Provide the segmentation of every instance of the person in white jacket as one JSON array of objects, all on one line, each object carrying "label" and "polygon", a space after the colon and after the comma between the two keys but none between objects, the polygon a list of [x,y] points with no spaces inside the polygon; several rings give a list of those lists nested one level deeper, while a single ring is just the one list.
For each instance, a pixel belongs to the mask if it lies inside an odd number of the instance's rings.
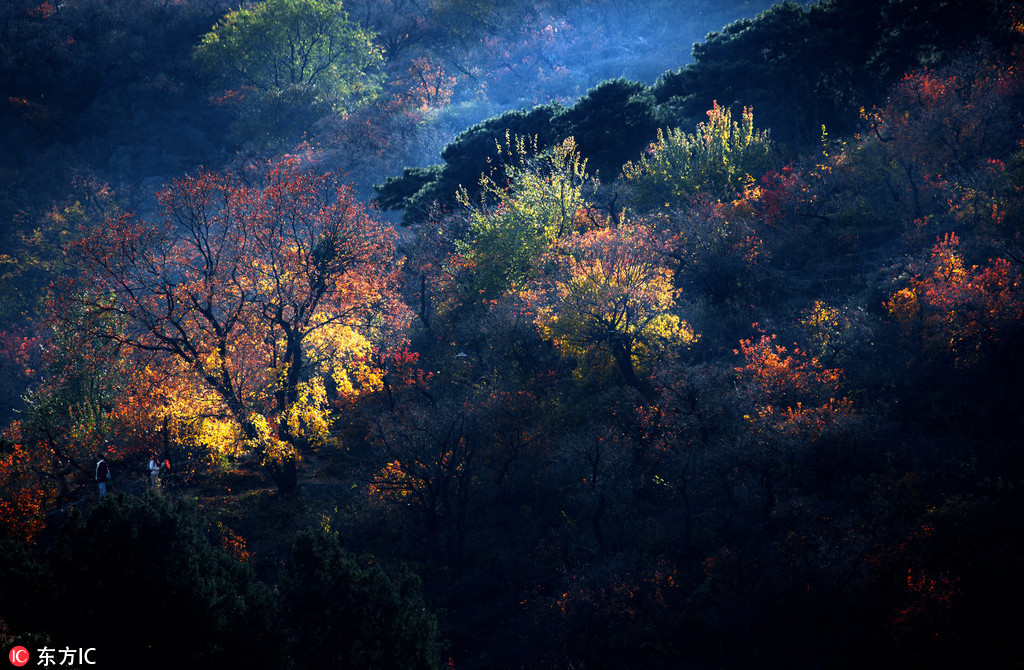
[{"label": "person in white jacket", "polygon": [[148,468],[151,486],[154,490],[159,488],[159,476],[161,468],[161,465],[154,454],[149,462]]},{"label": "person in white jacket", "polygon": [[101,455],[99,460],[96,465],[96,469],[95,478],[98,485],[99,497],[101,499],[106,495],[108,484],[110,477],[110,469],[105,459],[105,455]]}]

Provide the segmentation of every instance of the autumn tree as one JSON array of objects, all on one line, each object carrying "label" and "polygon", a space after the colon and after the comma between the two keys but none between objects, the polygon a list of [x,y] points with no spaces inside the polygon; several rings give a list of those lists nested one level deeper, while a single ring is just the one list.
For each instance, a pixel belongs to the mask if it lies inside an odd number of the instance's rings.
[{"label": "autumn tree", "polygon": [[748,388],[748,397],[754,400],[756,410],[760,413],[774,413],[808,405],[823,403],[835,398],[842,379],[842,370],[825,368],[818,359],[797,346],[791,348],[778,343],[776,334],[768,335],[757,325],[753,325],[760,330],[760,337],[741,340],[740,347],[735,353],[743,356],[743,366],[736,369]]},{"label": "autumn tree", "polygon": [[305,397],[303,384],[317,384],[318,373],[328,374],[339,392],[358,390],[360,383],[373,387],[364,353],[367,341],[403,327],[405,311],[392,294],[391,239],[380,223],[370,218],[335,174],[305,174],[294,162],[268,166],[251,185],[236,177],[204,172],[178,180],[159,194],[163,217],[151,223],[129,214],[109,220],[76,247],[83,260],[83,285],[66,287],[65,302],[124,325],[121,331],[97,327],[96,334],[134,350],[174,362],[168,366],[199,392],[210,391],[251,449],[261,458],[277,485],[284,490],[294,489],[296,449],[305,439],[293,430],[286,414]]},{"label": "autumn tree", "polygon": [[893,87],[885,105],[863,113],[871,131],[863,143],[861,154],[881,153],[880,176],[886,180],[888,194],[908,231],[915,235],[944,233],[954,226],[959,229],[980,227],[999,238],[1007,235],[1003,220],[1008,206],[999,192],[1007,179],[1004,162],[1019,148],[1020,130],[1014,115],[1024,90],[1019,63],[1001,61],[986,50],[963,55],[945,67],[912,71]]},{"label": "autumn tree", "polygon": [[538,326],[565,353],[577,359],[580,370],[600,369],[611,362],[625,383],[636,388],[643,384],[643,374],[651,362],[693,342],[697,336],[692,329],[679,315],[671,273],[662,263],[656,235],[644,226],[623,226],[619,228],[600,229],[570,236],[556,242],[546,255],[535,285]]},{"label": "autumn tree", "polygon": [[459,200],[469,211],[468,239],[460,244],[460,252],[474,273],[473,290],[486,298],[493,298],[505,291],[518,289],[524,286],[536,261],[554,240],[571,232],[578,209],[588,206],[585,195],[588,185],[586,166],[571,138],[554,147],[550,152],[540,152],[535,138],[506,135],[504,143],[498,145],[499,156],[505,160],[504,182],[486,174],[480,176],[480,201],[473,201],[465,188],[460,191]]},{"label": "autumn tree", "polygon": [[745,433],[736,459],[757,478],[761,509],[766,517],[773,512],[785,486],[793,485],[794,467],[805,476],[813,475],[814,491],[830,494],[841,465],[851,458],[853,450],[846,447],[856,427],[859,415],[850,399],[841,394],[844,382],[844,371],[837,368],[826,368],[817,358],[795,344],[791,347],[780,344],[775,334],[768,334],[755,323],[760,337],[741,340],[735,354],[742,356],[742,366],[735,368],[738,378],[737,389],[747,412],[743,417]]},{"label": "autumn tree", "polygon": [[45,514],[51,495],[38,473],[39,464],[36,451],[30,447],[12,440],[21,438],[16,432],[9,431],[0,447],[0,539],[12,538],[22,542],[32,542],[45,528]]},{"label": "autumn tree", "polygon": [[451,100],[457,78],[447,73],[440,62],[425,56],[412,58],[405,72],[398,73],[388,85],[393,90],[398,104],[416,113],[421,114],[446,107]]},{"label": "autumn tree", "polygon": [[931,251],[929,260],[915,268],[912,276],[907,277],[902,286],[889,297],[884,306],[889,315],[898,325],[904,337],[918,347],[927,360],[946,359],[956,368],[968,368],[977,364],[1018,336],[1024,313],[1024,286],[1019,270],[1004,258],[990,259],[985,266],[967,265],[958,235],[949,233],[937,241]]},{"label": "autumn tree", "polygon": [[707,112],[708,120],[699,124],[692,134],[679,129],[659,130],[657,139],[639,159],[624,166],[623,175],[632,192],[635,206],[647,210],[684,203],[687,197],[707,192],[716,198],[729,200],[742,190],[744,181],[757,179],[767,170],[772,150],[767,131],[759,131],[754,128],[752,110],[744,108],[739,122],[733,121],[731,109],[716,104]]}]

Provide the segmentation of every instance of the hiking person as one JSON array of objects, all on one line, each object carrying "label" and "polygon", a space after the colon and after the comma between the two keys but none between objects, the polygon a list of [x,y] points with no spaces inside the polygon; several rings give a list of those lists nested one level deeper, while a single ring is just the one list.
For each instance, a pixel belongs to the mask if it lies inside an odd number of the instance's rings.
[{"label": "hiking person", "polygon": [[105,455],[102,455],[96,465],[95,477],[99,491],[99,498],[102,499],[107,493],[107,489],[110,476],[110,469],[106,460]]},{"label": "hiking person", "polygon": [[157,460],[157,456],[153,454],[149,462],[148,468],[151,487],[155,490],[159,488],[159,477],[161,469],[161,463]]}]

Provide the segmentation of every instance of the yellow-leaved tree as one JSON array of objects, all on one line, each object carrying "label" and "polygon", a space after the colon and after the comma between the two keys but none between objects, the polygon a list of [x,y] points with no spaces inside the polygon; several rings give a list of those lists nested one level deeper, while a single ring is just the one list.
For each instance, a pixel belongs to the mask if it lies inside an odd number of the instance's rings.
[{"label": "yellow-leaved tree", "polygon": [[626,385],[643,388],[652,362],[694,342],[697,337],[691,326],[679,316],[671,271],[662,264],[663,255],[656,234],[643,225],[624,225],[618,228],[605,228],[572,235],[554,243],[544,258],[544,268],[530,293],[537,311],[537,324],[562,352],[577,359],[579,375],[602,370],[617,370]]}]

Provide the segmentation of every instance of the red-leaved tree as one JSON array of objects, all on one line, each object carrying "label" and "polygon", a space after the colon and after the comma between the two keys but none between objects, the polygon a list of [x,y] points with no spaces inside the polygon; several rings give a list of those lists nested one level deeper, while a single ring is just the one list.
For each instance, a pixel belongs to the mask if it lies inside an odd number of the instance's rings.
[{"label": "red-leaved tree", "polygon": [[294,161],[270,165],[253,181],[204,171],[176,181],[158,194],[162,215],[153,223],[132,215],[117,216],[89,233],[76,248],[83,261],[82,284],[65,287],[64,300],[78,303],[89,312],[111,317],[94,322],[118,325],[100,333],[151,359],[170,361],[162,369],[175,372],[186,388],[236,427],[239,440],[261,459],[278,488],[287,491],[296,486],[295,460],[306,439],[301,427],[324,428],[325,394],[315,390],[327,385],[344,394],[379,389],[387,370],[373,370],[374,343],[401,344],[394,334],[404,329],[407,311],[396,297],[391,233],[365,211],[335,174],[306,174]]}]

